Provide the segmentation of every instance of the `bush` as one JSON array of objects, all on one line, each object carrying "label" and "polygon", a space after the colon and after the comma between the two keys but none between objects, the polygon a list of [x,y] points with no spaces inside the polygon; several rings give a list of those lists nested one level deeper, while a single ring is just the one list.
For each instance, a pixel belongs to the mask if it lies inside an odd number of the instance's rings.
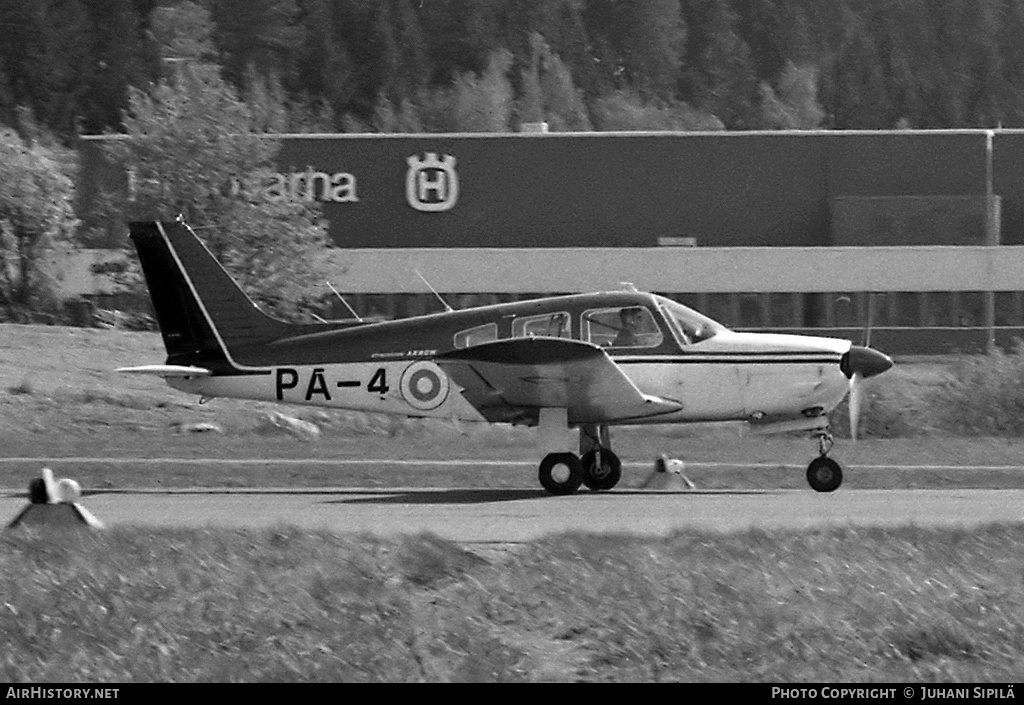
[{"label": "bush", "polygon": [[955,364],[946,383],[934,390],[927,401],[937,428],[959,435],[976,436],[1024,436],[1024,342],[1018,340],[1012,352],[1007,353],[997,349],[987,355],[963,358]]}]

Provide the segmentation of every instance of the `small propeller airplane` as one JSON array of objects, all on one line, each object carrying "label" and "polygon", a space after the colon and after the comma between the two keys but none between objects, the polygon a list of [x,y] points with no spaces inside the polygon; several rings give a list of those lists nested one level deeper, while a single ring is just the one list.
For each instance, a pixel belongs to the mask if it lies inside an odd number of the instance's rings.
[{"label": "small propeller airplane", "polygon": [[[893,360],[875,349],[832,338],[734,331],[668,298],[635,290],[556,296],[383,321],[347,320],[291,324],[266,315],[254,304],[182,219],[171,222],[135,222],[130,227],[167,352],[166,363],[123,368],[118,371],[162,376],[171,387],[206,398],[231,397],[410,416],[537,426],[545,455],[539,466],[539,483],[552,495],[572,494],[582,485],[594,490],[610,490],[621,478],[621,461],[612,450],[609,427],[620,425],[744,421],[762,433],[804,431],[818,440],[818,453],[806,470],[812,489],[830,493],[842,483],[842,468],[827,455],[834,443],[827,414],[849,393],[856,399],[857,383],[891,368]],[[567,451],[567,433],[572,427],[579,431],[579,454]]]}]

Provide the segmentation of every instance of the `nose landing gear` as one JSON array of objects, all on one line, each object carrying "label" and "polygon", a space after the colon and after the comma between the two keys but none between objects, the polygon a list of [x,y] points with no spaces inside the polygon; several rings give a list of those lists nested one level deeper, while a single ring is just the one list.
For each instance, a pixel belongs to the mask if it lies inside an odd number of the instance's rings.
[{"label": "nose landing gear", "polygon": [[830,430],[826,428],[816,434],[819,442],[819,457],[812,460],[807,469],[807,480],[811,487],[817,492],[831,492],[835,490],[841,485],[843,477],[842,469],[839,463],[826,456],[834,444],[834,438]]}]

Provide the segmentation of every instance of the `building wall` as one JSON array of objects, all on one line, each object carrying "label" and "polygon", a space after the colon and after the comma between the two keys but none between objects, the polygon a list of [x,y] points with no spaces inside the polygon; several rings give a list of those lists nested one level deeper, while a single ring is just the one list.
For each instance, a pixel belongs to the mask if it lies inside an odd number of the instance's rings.
[{"label": "building wall", "polygon": [[[286,138],[279,159],[284,172],[352,173],[357,201],[324,203],[334,240],[341,247],[492,247],[654,246],[663,237],[690,237],[703,246],[814,246],[844,242],[846,233],[832,229],[834,199],[851,196],[977,196],[986,194],[986,136],[984,132],[903,132],[667,133],[502,135],[456,135]],[[453,157],[458,187],[457,199],[447,211],[417,211],[405,188],[416,169],[407,159],[428,154]],[[934,223],[934,244],[978,244],[981,240],[964,234],[962,227]],[[888,233],[893,239],[881,244],[900,244],[898,232]]]},{"label": "building wall", "polygon": [[[982,131],[821,132],[681,133],[568,133],[477,135],[299,135],[282,137],[278,181],[256,187],[268,198],[310,198],[322,201],[334,242],[341,247],[654,247],[662,237],[692,237],[698,246],[806,246],[856,243],[865,239],[865,223],[890,223],[892,227],[877,229],[865,244],[902,244],[907,220],[891,217],[901,203],[877,198],[912,198],[911,230],[931,234],[928,244],[979,244],[984,241],[984,209],[972,205],[955,219],[948,214],[961,208],[954,199],[985,197],[988,189],[988,133]],[[1003,196],[1006,236],[1024,242],[1024,180],[1012,166],[1024,152],[1024,135],[999,135],[995,143],[998,194]],[[107,182],[123,189],[124,178],[97,156],[97,139],[83,139],[82,210],[88,211],[98,183]],[[853,211],[843,206],[851,198],[864,198]],[[419,163],[432,155],[448,164]]]},{"label": "building wall", "polygon": [[1024,130],[1001,130],[993,133],[992,164],[993,193],[1001,197],[1001,243],[1017,245],[1024,244]]}]

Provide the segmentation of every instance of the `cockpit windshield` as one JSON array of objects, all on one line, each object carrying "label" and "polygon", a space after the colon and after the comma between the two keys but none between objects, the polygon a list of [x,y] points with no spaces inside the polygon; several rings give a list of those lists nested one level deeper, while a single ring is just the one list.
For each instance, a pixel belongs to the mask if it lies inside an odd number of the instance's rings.
[{"label": "cockpit windshield", "polygon": [[658,296],[656,299],[674,333],[683,345],[694,344],[711,338],[720,332],[726,330],[723,325],[677,302]]}]

